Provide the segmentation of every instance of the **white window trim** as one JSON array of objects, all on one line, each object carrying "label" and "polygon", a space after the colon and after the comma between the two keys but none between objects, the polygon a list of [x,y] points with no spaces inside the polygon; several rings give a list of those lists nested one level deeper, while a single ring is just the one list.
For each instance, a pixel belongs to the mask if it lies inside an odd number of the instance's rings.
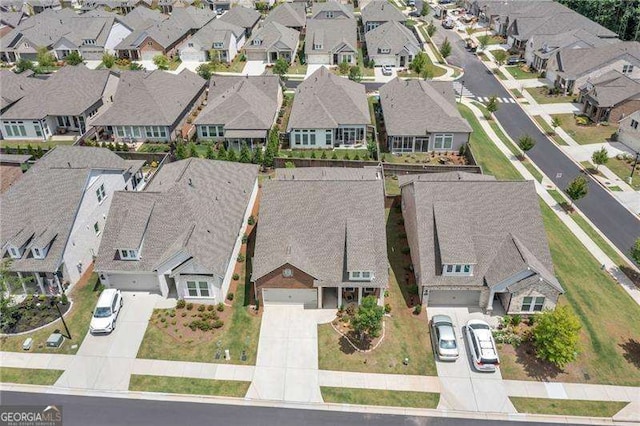
[{"label": "white window trim", "polygon": [[[540,312],[544,309],[544,305],[546,301],[546,297],[542,296],[526,296],[522,298],[521,307],[521,312]],[[539,311],[534,309],[536,305],[540,305],[537,303],[537,299],[542,299],[542,307]],[[526,297],[531,299],[531,301],[529,305],[529,309],[527,310],[524,309],[525,301]]]},{"label": "white window trim", "polygon": [[106,192],[104,188],[104,183],[102,183],[98,188],[96,191],[96,194],[98,201],[99,204],[103,204],[102,203],[107,197]]},{"label": "white window trim", "polygon": [[[121,261],[122,260],[128,260],[126,261],[133,260],[139,260],[139,255],[138,250],[124,249],[120,249],[119,252]],[[130,256],[130,252],[132,252],[135,254],[132,256]]]},{"label": "white window trim", "polygon": [[10,256],[14,259],[20,259],[21,257],[21,255],[20,250],[14,247],[9,247],[9,252]]},{"label": "white window trim", "polygon": [[293,270],[290,268],[284,268],[282,272],[283,277],[288,278],[294,277],[293,276]]},{"label": "white window trim", "polygon": [[[350,281],[372,281],[374,277],[374,275],[373,271],[349,271],[349,277]],[[369,274],[369,276],[365,278],[364,274],[365,272]]]},{"label": "white window trim", "polygon": [[[474,268],[474,264],[442,264],[442,276],[473,276]],[[469,271],[465,272],[465,267],[468,267]],[[457,267],[461,270],[456,271]]]},{"label": "white window trim", "polygon": [[[185,283],[186,293],[186,297],[192,299],[209,299],[214,298],[210,281],[205,281],[197,280],[199,281],[191,280],[187,280]],[[200,283],[206,283],[209,294],[208,296],[202,296],[201,293]],[[196,296],[191,295],[189,291],[189,283],[193,283],[196,285],[195,289],[198,295]]]}]

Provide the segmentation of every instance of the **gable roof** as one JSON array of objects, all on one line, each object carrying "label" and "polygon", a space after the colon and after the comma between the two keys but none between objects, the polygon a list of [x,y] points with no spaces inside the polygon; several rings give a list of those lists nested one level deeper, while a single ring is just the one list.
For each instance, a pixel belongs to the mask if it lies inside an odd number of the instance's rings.
[{"label": "gable roof", "polygon": [[[350,51],[356,52],[357,46],[357,24],[355,20],[349,19],[308,19],[307,26],[305,48],[305,55],[311,55],[321,53],[332,53],[344,46],[348,47]],[[321,49],[315,49],[314,45],[320,45]]]},{"label": "gable roof", "polygon": [[561,49],[548,60],[547,69],[556,71],[563,76],[574,79],[593,71],[620,58],[626,58],[636,64],[640,65],[640,43],[632,41],[625,42],[620,40],[620,42],[588,48],[580,49]]},{"label": "gable roof", "polygon": [[15,12],[10,12],[0,11],[0,22],[12,28],[18,26],[25,16],[23,12],[19,11]]},{"label": "gable roof", "polygon": [[380,167],[376,166],[366,166],[361,168],[359,167],[301,167],[292,169],[282,168],[276,169],[275,180],[311,180],[318,181],[322,180],[331,181],[350,181],[373,180],[381,180],[383,175]]},{"label": "gable roof", "polygon": [[221,16],[219,19],[247,29],[253,28],[257,23],[261,16],[261,14],[255,10],[251,9],[241,6],[235,6]]},{"label": "gable roof", "polygon": [[2,90],[0,93],[0,110],[4,109],[15,102],[19,100],[32,91],[37,89],[45,83],[45,80],[35,77],[32,70],[27,70],[19,74],[9,70],[0,70],[0,80],[2,83]]},{"label": "gable roof", "polygon": [[526,14],[522,14],[514,17],[511,21],[511,25],[509,31],[510,35],[520,40],[526,40],[536,34],[556,34],[570,30],[582,29],[599,37],[612,38],[616,37],[615,33],[580,14],[559,3],[554,2],[543,8],[541,16],[531,16]]},{"label": "gable roof", "polygon": [[406,21],[407,17],[394,6],[386,0],[373,0],[361,9],[361,15],[363,23],[372,22],[399,22],[401,23]]},{"label": "gable roof", "polygon": [[94,120],[93,124],[101,126],[120,125],[161,125],[168,126],[174,124],[182,115],[185,110],[194,100],[203,89],[207,82],[196,74],[186,69],[177,74],[173,74],[159,70],[151,71],[123,71],[111,106]]},{"label": "gable roof", "polygon": [[[178,253],[184,253],[193,260],[203,273],[213,273],[224,276],[256,182],[259,168],[255,165],[192,158],[168,164],[162,167],[143,192],[135,193],[123,191],[115,192],[95,265],[97,271],[129,271],[154,272],[159,266]],[[129,247],[133,244],[142,244],[139,261],[122,261],[116,255],[116,250]],[[131,221],[138,225],[134,229],[130,224]]]},{"label": "gable roof", "polygon": [[169,18],[174,25],[179,25],[193,30],[200,29],[209,22],[217,17],[217,13],[209,8],[200,8],[192,6],[182,7],[174,8]]},{"label": "gable roof", "polygon": [[640,83],[619,72],[615,71],[610,71],[587,82],[585,86],[581,88],[581,91],[597,102],[597,107],[613,107],[626,100],[632,98],[638,98],[640,95]]},{"label": "gable roof", "polygon": [[[4,112],[2,119],[41,119],[49,115],[81,115],[89,108],[101,100],[108,79],[111,74],[110,70],[89,70],[83,65],[67,66],[63,67],[38,86],[38,90],[32,90]],[[48,96],[41,96],[45,92]]]},{"label": "gable roof", "polygon": [[342,124],[367,125],[372,123],[368,108],[368,104],[364,86],[350,80],[332,74],[325,67],[321,67],[302,82],[297,88],[295,94],[287,131],[294,129],[335,128]]},{"label": "gable roof", "polygon": [[311,17],[312,19],[316,19],[323,16],[324,12],[331,11],[339,13],[330,19],[351,19],[355,20],[355,16],[353,12],[353,6],[349,4],[343,4],[338,1],[326,1],[324,2],[313,2]]},{"label": "gable roof", "polygon": [[540,35],[536,34],[529,39],[529,44],[533,43],[532,47],[534,54],[542,58],[548,58],[559,49],[567,47],[577,48],[592,47],[609,44],[619,41],[614,39],[601,38],[583,29],[578,29],[551,35],[542,34]]},{"label": "gable roof", "polygon": [[135,30],[139,30],[147,28],[155,23],[166,20],[168,16],[161,13],[157,10],[140,5],[135,7],[132,11],[125,15],[122,19],[126,26]]},{"label": "gable roof", "polygon": [[[296,50],[300,37],[300,32],[291,28],[282,25],[276,22],[268,22],[254,32],[250,40],[245,47],[246,50],[252,50],[256,49],[261,50],[267,50],[279,44],[292,50]],[[259,40],[261,41],[260,45],[253,45],[254,40]]]},{"label": "gable roof", "polygon": [[453,132],[470,133],[472,129],[468,123],[460,114],[455,105],[455,98],[452,82],[442,82],[418,80],[402,80],[395,78],[379,89],[381,105],[384,117],[387,134],[392,135],[416,136],[436,132]]},{"label": "gable roof", "polygon": [[274,22],[290,28],[305,27],[306,25],[306,8],[304,3],[292,3],[286,2],[277,6],[269,13],[265,19],[265,24],[272,22]]},{"label": "gable roof", "polygon": [[421,46],[412,31],[407,28],[404,24],[394,21],[390,21],[384,23],[377,27],[365,33],[365,38],[369,56],[380,54],[382,49],[390,49],[390,54],[397,55],[405,52],[412,55],[417,52],[421,51]]},{"label": "gable roof", "polygon": [[241,37],[244,33],[244,28],[224,21],[219,19],[213,19],[194,34],[192,38],[202,47],[210,49],[213,47],[213,43],[223,43],[223,48],[228,48],[231,41],[231,34],[233,34],[236,39]]},{"label": "gable roof", "polygon": [[427,182],[435,182],[444,181],[448,182],[455,181],[494,181],[496,180],[494,176],[477,173],[461,172],[456,171],[452,172],[446,172],[426,173],[402,175],[398,175],[398,185],[401,187],[416,181]]}]

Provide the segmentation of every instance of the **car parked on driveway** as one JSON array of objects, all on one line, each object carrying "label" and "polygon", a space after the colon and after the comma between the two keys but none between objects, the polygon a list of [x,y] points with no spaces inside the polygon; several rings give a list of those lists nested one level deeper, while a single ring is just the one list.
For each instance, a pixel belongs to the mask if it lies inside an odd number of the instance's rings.
[{"label": "car parked on driveway", "polygon": [[492,334],[490,326],[485,321],[473,319],[468,321],[464,330],[467,338],[467,344],[475,369],[479,371],[494,372],[499,364],[499,360],[495,343]]},{"label": "car parked on driveway", "polygon": [[446,29],[453,29],[455,26],[454,21],[450,19],[446,19],[442,21],[442,27]]},{"label": "car parked on driveway", "polygon": [[446,315],[434,315],[431,321],[431,334],[434,350],[439,360],[444,361],[456,361],[459,355],[457,340],[453,323],[450,317]]},{"label": "car parked on driveway", "polygon": [[517,65],[517,64],[525,62],[524,59],[523,59],[518,56],[512,56],[507,59],[507,65]]},{"label": "car parked on driveway", "polygon": [[115,328],[118,315],[123,305],[123,300],[120,290],[114,289],[104,289],[99,298],[90,323],[90,331],[92,334],[105,333],[111,333]]},{"label": "car parked on driveway", "polygon": [[391,66],[387,65],[383,65],[385,66],[382,66],[382,74],[385,76],[391,76],[392,74],[392,70]]}]

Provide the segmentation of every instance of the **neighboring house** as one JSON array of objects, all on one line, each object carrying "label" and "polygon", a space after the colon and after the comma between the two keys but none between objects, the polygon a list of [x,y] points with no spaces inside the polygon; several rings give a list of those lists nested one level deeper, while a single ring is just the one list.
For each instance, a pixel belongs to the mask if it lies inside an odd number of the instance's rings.
[{"label": "neighboring house", "polygon": [[307,25],[305,47],[305,53],[307,64],[338,65],[343,62],[356,65],[358,53],[357,22],[354,16],[352,7],[333,1],[320,3],[314,3],[311,18],[307,20]]},{"label": "neighboring house", "polygon": [[306,8],[304,3],[293,3],[285,2],[274,8],[267,16],[263,22],[266,24],[273,22],[295,30],[299,32],[303,32],[306,26]]},{"label": "neighboring house", "polygon": [[468,123],[460,114],[456,106],[455,95],[451,82],[442,82],[419,80],[403,80],[396,78],[382,86],[379,90],[388,150],[395,153],[439,151],[458,151],[461,146],[468,143],[472,129]]},{"label": "neighboring house", "polygon": [[390,22],[394,22],[402,24],[406,23],[407,17],[392,4],[385,0],[373,0],[361,9],[361,17],[364,30],[365,33],[376,28],[385,23]]},{"label": "neighboring house", "polygon": [[296,30],[284,26],[276,22],[268,22],[254,32],[245,49],[248,60],[260,60],[273,65],[278,59],[282,59],[291,64],[295,59],[301,34]]},{"label": "neighboring house", "polygon": [[46,10],[62,10],[62,4],[61,0],[28,0],[26,3],[30,6],[34,14],[38,14],[43,12]]},{"label": "neighboring house", "polygon": [[626,116],[619,121],[618,136],[618,140],[636,153],[640,153],[640,109]]},{"label": "neighboring house", "polygon": [[57,146],[39,160],[7,191],[0,196],[0,204],[2,211],[0,218],[0,242],[3,258],[11,260],[10,269],[25,279],[30,279],[22,287],[9,289],[13,294],[60,294],[67,286],[75,284],[89,268],[97,252],[114,191],[127,189],[132,192],[138,189],[142,175],[140,171],[144,161],[128,161],[103,148]]},{"label": "neighboring house", "polygon": [[580,94],[578,99],[583,105],[582,112],[586,114],[595,123],[604,121],[617,122],[626,116],[640,109],[640,82],[632,79],[617,71],[610,71],[591,80],[588,80],[586,84],[580,88]]},{"label": "neighboring house", "polygon": [[[9,70],[0,70],[0,81],[2,85],[2,90],[0,94],[0,117],[10,107],[25,96],[32,91],[37,90],[44,84],[46,80],[37,78],[31,70],[27,70],[19,74]],[[0,127],[0,136],[4,133]]]},{"label": "neighboring house", "polygon": [[179,47],[180,57],[182,61],[189,61],[204,62],[214,60],[228,63],[232,61],[236,56],[245,43],[245,32],[244,28],[225,22],[220,19],[214,19],[199,30],[190,38],[182,43]]},{"label": "neighboring house", "polygon": [[561,49],[550,58],[547,64],[546,79],[566,94],[577,94],[580,87],[586,84],[589,79],[593,79],[610,71],[618,71],[633,79],[640,79],[640,43],[631,41],[627,42],[619,42],[591,48],[573,49]]},{"label": "neighboring house", "polygon": [[418,53],[422,51],[421,44],[416,38],[412,31],[403,24],[393,21],[384,23],[369,31],[365,35],[368,58],[373,61],[375,65],[379,66],[408,67]]},{"label": "neighboring house", "polygon": [[235,6],[218,18],[225,22],[244,28],[245,32],[245,37],[249,38],[261,18],[261,14],[255,10],[241,6]]},{"label": "neighboring house", "polygon": [[365,296],[374,296],[382,306],[389,279],[386,242],[383,181],[380,175],[363,177],[363,169],[353,170],[353,176],[346,176],[343,170],[333,177],[334,168],[326,168],[319,181],[315,170],[305,177],[305,169],[297,169],[295,179],[288,178],[264,181],[251,279],[254,284],[255,297],[265,305],[299,304],[307,308],[326,308],[335,309],[350,303],[360,303]]},{"label": "neighboring house", "polygon": [[353,6],[348,4],[343,4],[337,1],[328,1],[324,2],[314,2],[312,8],[311,19],[345,19],[356,20],[354,13]]},{"label": "neighboring house", "polygon": [[14,12],[10,12],[0,11],[0,38],[18,26],[27,16],[21,11]]},{"label": "neighboring house", "polygon": [[534,182],[500,182],[483,175],[472,175],[461,180],[458,172],[449,179],[437,174],[399,176],[402,195],[402,210],[415,276],[423,306],[455,306],[480,307],[487,313],[496,308],[496,298],[507,314],[528,314],[554,308],[563,289],[556,278],[535,188]]},{"label": "neighboring house", "polygon": [[162,21],[168,19],[168,16],[155,9],[150,9],[145,6],[137,6],[121,18],[125,25],[134,30],[142,30]]},{"label": "neighboring house", "polygon": [[191,111],[203,101],[206,82],[196,74],[186,69],[177,74],[170,73],[158,70],[152,72],[142,71],[123,71],[110,108],[96,118],[92,123],[95,128],[102,128],[116,140],[168,142],[174,140],[181,135],[181,129]]},{"label": "neighboring house", "polygon": [[185,8],[193,5],[195,0],[158,0],[158,6],[163,13],[167,14],[171,14],[175,8]]},{"label": "neighboring house", "polygon": [[248,219],[251,214],[258,190],[258,165],[191,158],[164,165],[149,183],[145,191],[137,193],[122,191],[115,193],[95,265],[101,282],[107,287],[125,290],[159,293],[168,298],[170,294],[191,302],[210,304],[224,303],[234,271]]},{"label": "neighboring house", "polygon": [[369,180],[379,180],[384,178],[381,167],[375,166],[366,166],[364,167],[313,167],[287,168],[279,168],[275,170],[276,174],[275,176],[277,180],[312,180],[316,181],[327,180],[331,181],[340,180],[350,181]]},{"label": "neighboring house", "polygon": [[250,148],[265,143],[270,130],[274,125],[283,100],[283,95],[279,77],[274,75],[264,75],[262,76],[213,76],[210,82],[208,100],[207,104],[194,121],[199,139],[223,141],[227,148],[240,149],[245,142]]},{"label": "neighboring house", "polygon": [[3,138],[8,139],[45,141],[55,134],[66,133],[84,134],[91,124],[90,120],[105,109],[108,105],[118,83],[118,77],[109,70],[90,70],[82,65],[63,67],[42,83],[38,85],[37,90],[32,90],[4,111],[0,116]]},{"label": "neighboring house", "polygon": [[287,128],[291,148],[304,148],[315,149],[320,148],[347,147],[366,143],[367,127],[371,125],[371,121],[365,87],[360,84],[333,74],[325,67],[321,67],[307,78],[297,87]]},{"label": "neighboring house", "polygon": [[31,155],[7,154],[0,153],[0,194],[5,192],[23,176],[23,166],[31,159]]}]

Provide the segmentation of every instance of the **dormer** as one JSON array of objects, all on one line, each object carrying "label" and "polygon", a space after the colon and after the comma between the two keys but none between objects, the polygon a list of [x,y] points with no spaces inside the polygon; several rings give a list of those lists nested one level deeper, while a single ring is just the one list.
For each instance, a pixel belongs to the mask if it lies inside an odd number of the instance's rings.
[{"label": "dormer", "polygon": [[118,256],[120,260],[124,260],[131,261],[138,260],[140,259],[139,254],[139,250],[135,249],[118,249]]},{"label": "dormer", "polygon": [[13,246],[9,246],[7,250],[7,251],[12,259],[19,259],[22,257],[23,253],[24,252],[20,250],[20,248]]},{"label": "dormer", "polygon": [[34,234],[33,232],[23,229],[10,239],[6,242],[7,252],[12,259],[21,259],[25,254],[26,248],[31,242],[33,240]]},{"label": "dormer", "polygon": [[330,19],[334,18],[334,11],[326,11],[325,14],[325,18]]},{"label": "dormer", "polygon": [[372,281],[374,277],[374,275],[373,271],[349,271],[349,280],[352,281]]},{"label": "dormer", "polygon": [[44,259],[46,256],[48,251],[48,247],[33,247],[32,246],[31,251],[33,258],[40,259]]},{"label": "dormer", "polygon": [[222,49],[223,47],[223,43],[221,42],[214,42],[213,44],[213,48],[216,49]]},{"label": "dormer", "polygon": [[256,38],[252,41],[252,45],[257,46],[261,45],[262,40],[258,38]]}]

